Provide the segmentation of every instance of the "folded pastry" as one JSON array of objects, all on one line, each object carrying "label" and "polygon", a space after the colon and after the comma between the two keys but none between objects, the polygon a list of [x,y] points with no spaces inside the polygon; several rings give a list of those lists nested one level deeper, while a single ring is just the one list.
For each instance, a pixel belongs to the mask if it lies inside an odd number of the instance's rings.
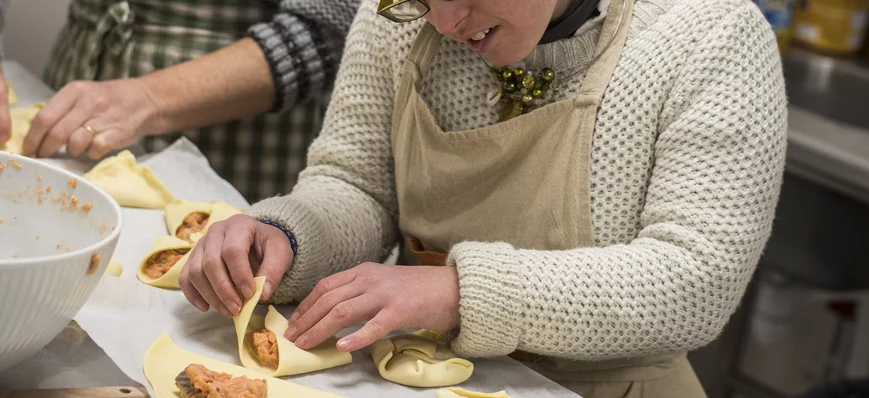
[{"label": "folded pastry", "polygon": [[467,380],[473,372],[473,364],[469,361],[457,357],[449,348],[442,338],[442,334],[426,330],[422,330],[415,333],[397,336],[377,341],[371,346],[371,354],[381,376],[385,379],[395,383],[413,387],[440,387],[456,385]]},{"label": "folded pastry", "polygon": [[166,205],[164,209],[165,219],[169,233],[185,241],[192,242],[191,235],[198,232],[204,235],[209,227],[214,223],[224,220],[236,214],[242,213],[242,211],[222,202],[194,202],[183,199],[178,199]]},{"label": "folded pastry", "polygon": [[493,393],[483,393],[466,390],[459,388],[454,387],[437,390],[436,393],[436,398],[511,398],[504,390]]},{"label": "folded pastry", "polygon": [[117,155],[104,159],[84,175],[85,179],[92,182],[111,196],[122,206],[139,208],[162,209],[173,200],[171,193],[147,166],[137,164],[134,156],[130,151],[126,150]]},{"label": "folded pastry", "polygon": [[104,274],[115,277],[120,277],[123,271],[123,267],[116,259],[111,259],[107,268]]},{"label": "folded pastry", "polygon": [[[138,279],[144,283],[157,287],[175,289],[179,289],[179,279],[181,271],[189,256],[194,244],[171,236],[160,236],[156,238],[149,251],[140,264],[138,271]],[[197,234],[193,236],[197,239],[201,236]]]},{"label": "folded pastry", "polygon": [[[215,379],[220,380],[227,378],[220,373],[228,375],[231,379],[244,377],[250,380],[264,380],[267,387],[268,396],[277,398],[288,397],[321,398],[341,398],[336,395],[305,387],[295,383],[259,374],[255,371],[186,351],[174,343],[168,334],[162,334],[145,353],[143,367],[143,373],[156,395],[152,398],[174,398],[183,397],[181,389],[178,384],[187,384],[184,378],[177,380],[182,373],[189,378],[192,385],[201,385],[210,380],[213,386]],[[187,375],[187,370],[193,371],[193,377]],[[243,382],[244,386],[249,386],[253,383]],[[190,365],[200,365],[202,369]],[[250,397],[260,397],[254,394]]]},{"label": "folded pastry", "polygon": [[24,140],[30,128],[33,119],[39,112],[44,104],[40,103],[35,105],[27,107],[10,108],[11,132],[10,138],[2,145],[0,145],[0,150],[15,154],[22,154]]},{"label": "folded pastry", "polygon": [[249,398],[268,398],[268,385],[264,379],[250,379],[244,376],[234,377],[225,373],[212,371],[199,364],[191,364],[175,377],[176,385],[180,390],[182,398],[224,398],[228,397]]},{"label": "folded pastry", "polygon": [[287,376],[311,372],[352,363],[352,357],[350,353],[339,351],[336,347],[337,339],[331,338],[322,344],[310,350],[303,350],[282,336],[288,327],[288,321],[273,306],[269,306],[268,312],[265,318],[253,313],[262,293],[265,277],[256,277],[255,281],[256,287],[254,294],[242,307],[241,311],[234,317],[241,363],[247,368],[275,377]]}]

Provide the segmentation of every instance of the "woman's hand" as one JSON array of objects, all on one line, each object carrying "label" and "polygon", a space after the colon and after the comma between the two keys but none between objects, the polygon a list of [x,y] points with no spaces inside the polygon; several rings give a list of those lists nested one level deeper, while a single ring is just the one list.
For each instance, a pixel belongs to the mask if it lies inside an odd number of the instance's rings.
[{"label": "woman's hand", "polygon": [[[51,157],[66,143],[69,156],[77,157],[86,152],[92,159],[99,159],[110,151],[127,147],[134,144],[143,136],[160,132],[157,106],[144,83],[138,79],[123,79],[101,82],[77,81],[68,84],[52,97],[34,119],[24,142],[23,152],[26,156]],[[90,126],[91,132],[84,126]]]},{"label": "woman's hand", "polygon": [[338,349],[344,351],[354,351],[365,347],[384,337],[392,331],[407,328],[421,328],[444,331],[457,327],[459,323],[459,288],[457,271],[451,267],[417,266],[398,266],[373,263],[363,263],[351,269],[321,280],[310,295],[302,301],[289,320],[290,327],[284,336],[300,348],[309,349],[318,345],[344,328],[363,322],[368,321],[360,330],[339,340]]},{"label": "woman's hand", "polygon": [[236,215],[226,220],[215,223],[209,229],[206,235],[198,241],[182,270],[179,280],[180,288],[189,302],[204,312],[211,306],[228,318],[237,314],[243,302],[242,297],[246,300],[253,296],[254,288],[253,274],[267,277],[261,299],[268,299],[292,263],[293,258],[292,247],[286,235],[278,228],[258,221],[246,215]]}]

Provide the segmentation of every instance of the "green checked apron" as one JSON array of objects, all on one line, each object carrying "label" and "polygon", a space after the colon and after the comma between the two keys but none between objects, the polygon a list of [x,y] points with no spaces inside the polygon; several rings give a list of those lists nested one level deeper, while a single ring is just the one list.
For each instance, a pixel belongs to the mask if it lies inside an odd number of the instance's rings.
[{"label": "green checked apron", "polygon": [[[633,0],[613,0],[597,45],[601,56],[589,69],[579,95],[544,107],[513,119],[490,126],[467,131],[442,131],[417,89],[439,49],[442,37],[427,23],[416,40],[404,66],[404,74],[397,93],[392,134],[401,230],[408,240],[407,248],[420,264],[443,265],[450,245],[464,241],[502,241],[524,249],[561,250],[594,245],[589,186],[591,149],[597,111],[625,43],[632,13]],[[684,354],[590,362],[576,361],[518,351],[510,355],[532,369],[587,398],[701,398],[706,396]],[[626,7],[624,23],[617,23],[622,7]],[[529,192],[534,192],[534,206],[528,204]],[[611,37],[615,37],[610,46],[603,46]]]},{"label": "green checked apron", "polygon": [[[247,29],[254,24],[270,20],[279,10],[277,0],[71,0],[67,24],[59,34],[44,76],[45,81],[56,90],[73,80],[93,80],[98,81],[139,76],[193,59],[224,47],[244,37]],[[192,129],[162,136],[147,136],[142,141],[147,151],[161,150],[183,135],[196,144],[219,174],[235,186],[250,202],[290,191],[304,165],[307,148],[320,129],[325,106],[321,101],[311,100],[281,114],[269,114],[199,129]]]}]

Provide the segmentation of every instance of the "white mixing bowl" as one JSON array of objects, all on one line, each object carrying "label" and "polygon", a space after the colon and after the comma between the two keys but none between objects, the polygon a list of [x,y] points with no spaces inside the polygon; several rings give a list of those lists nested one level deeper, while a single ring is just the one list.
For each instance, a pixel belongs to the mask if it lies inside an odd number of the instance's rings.
[{"label": "white mixing bowl", "polygon": [[122,228],[122,211],[116,201],[103,191],[72,173],[33,159],[0,152],[0,217],[0,330],[0,372],[30,357],[43,348],[58,335],[85,303],[99,281],[112,256]]}]

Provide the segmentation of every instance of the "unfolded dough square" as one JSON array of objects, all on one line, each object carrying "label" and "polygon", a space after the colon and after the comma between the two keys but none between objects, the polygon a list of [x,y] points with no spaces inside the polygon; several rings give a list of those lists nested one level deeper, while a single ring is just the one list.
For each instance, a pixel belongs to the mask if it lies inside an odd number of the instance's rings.
[{"label": "unfolded dough square", "polygon": [[180,391],[174,379],[191,364],[199,364],[212,371],[226,373],[234,377],[244,376],[254,379],[265,379],[270,397],[341,398],[340,396],[306,387],[292,382],[263,375],[259,372],[216,360],[184,350],[172,341],[168,333],[160,336],[155,342],[145,353],[143,368],[143,372],[147,380],[155,392],[155,398],[180,398]]},{"label": "unfolded dough square", "polygon": [[104,159],[88,172],[83,177],[108,193],[122,206],[139,208],[162,209],[173,200],[173,196],[164,185],[147,166],[136,164],[135,156],[129,151],[125,150],[117,155]]}]

